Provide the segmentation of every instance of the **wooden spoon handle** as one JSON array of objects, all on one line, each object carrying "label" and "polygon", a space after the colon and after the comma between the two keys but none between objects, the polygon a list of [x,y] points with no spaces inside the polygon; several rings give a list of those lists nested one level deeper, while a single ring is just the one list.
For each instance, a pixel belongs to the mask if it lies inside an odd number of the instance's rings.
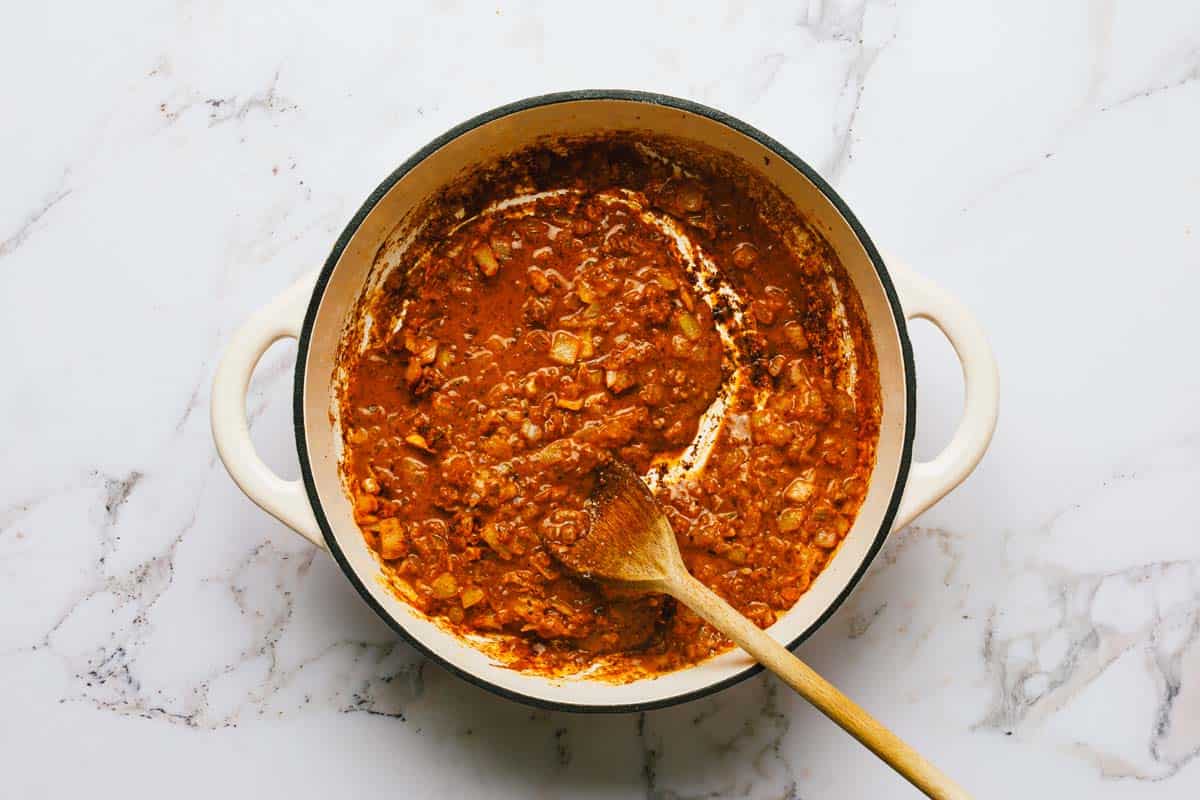
[{"label": "wooden spoon handle", "polygon": [[817,708],[929,797],[952,800],[970,800],[968,793],[907,744],[770,636],[689,573],[671,575],[664,588],[744,649],[764,666],[778,676]]}]

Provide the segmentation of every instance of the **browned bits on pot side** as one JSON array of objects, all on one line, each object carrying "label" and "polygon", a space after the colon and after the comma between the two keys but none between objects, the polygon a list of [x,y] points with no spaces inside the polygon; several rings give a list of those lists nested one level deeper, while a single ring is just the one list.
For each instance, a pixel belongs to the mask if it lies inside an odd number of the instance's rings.
[{"label": "browned bits on pot side", "polygon": [[[719,264],[730,265],[729,279],[747,303],[753,385],[727,399],[734,424],[726,425],[702,474],[660,494],[690,571],[762,626],[770,625],[801,596],[848,532],[865,494],[878,423],[877,382],[856,299],[843,283],[861,379],[853,397],[838,388],[841,370],[826,274],[840,269],[820,247],[796,261],[762,220],[762,209],[729,180],[710,176],[679,178],[668,166],[618,142],[534,153],[510,163],[511,178],[490,176],[484,194],[459,198],[470,213],[523,187],[572,187],[578,194],[545,198],[514,211],[470,219],[446,236],[429,235],[427,265],[412,283],[393,273],[374,312],[381,321],[405,308],[404,324],[363,353],[343,357],[350,374],[342,404],[346,469],[357,521],[398,596],[459,631],[509,633],[505,660],[521,669],[572,673],[607,657],[604,675],[615,681],[676,668],[721,652],[729,643],[685,608],[663,597],[630,597],[569,574],[554,553],[587,531],[583,505],[596,464],[618,457],[645,471],[655,459],[681,454],[728,372],[714,320],[732,320],[731,308],[711,309],[661,232],[619,203],[605,202],[599,194],[617,187],[642,194],[658,212],[674,215]],[[765,404],[756,408],[754,392],[766,390]]]}]

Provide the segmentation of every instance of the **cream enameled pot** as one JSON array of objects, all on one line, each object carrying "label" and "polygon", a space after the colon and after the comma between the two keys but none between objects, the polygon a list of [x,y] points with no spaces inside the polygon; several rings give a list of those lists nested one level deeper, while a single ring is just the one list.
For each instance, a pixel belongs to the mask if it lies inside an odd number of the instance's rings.
[{"label": "cream enameled pot", "polygon": [[[877,351],[883,406],[876,464],[857,520],[837,554],[796,605],[769,630],[777,639],[794,647],[828,618],[856,584],[889,533],[905,525],[956,486],[971,472],[989,444],[997,416],[998,380],[994,359],[979,325],[959,302],[892,259],[886,263],[841,198],[806,164],[770,137],[720,112],[681,99],[628,91],[579,91],[528,99],[482,114],[439,137],[399,167],[370,196],[340,236],[322,270],[297,282],[254,315],[235,335],[216,373],[212,401],[212,425],[218,451],[234,480],[253,501],[319,547],[327,549],[368,604],[413,645],[463,677],[503,695],[533,704],[583,711],[627,711],[659,707],[714,692],[754,673],[758,668],[739,650],[661,677],[619,685],[583,679],[551,679],[503,668],[397,599],[376,579],[380,569],[354,522],[338,471],[338,443],[331,415],[335,359],[344,324],[364,288],[375,255],[398,221],[466,169],[550,136],[591,134],[615,130],[646,131],[694,141],[740,158],[777,186],[828,240],[860,294]],[[948,446],[932,462],[911,461],[915,419],[915,375],[905,320],[928,318],[949,338],[962,364],[966,390],[964,416]],[[303,480],[289,482],[276,476],[255,453],[249,434],[244,402],[251,374],[268,345],[286,336],[300,339],[295,375],[294,424]]]}]

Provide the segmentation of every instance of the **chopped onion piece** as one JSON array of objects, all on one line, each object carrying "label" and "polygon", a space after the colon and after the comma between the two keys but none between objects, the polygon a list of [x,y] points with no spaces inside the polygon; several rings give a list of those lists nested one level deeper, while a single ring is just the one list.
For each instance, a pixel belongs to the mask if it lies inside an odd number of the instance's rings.
[{"label": "chopped onion piece", "polygon": [[405,370],[405,378],[407,383],[411,385],[416,383],[421,379],[423,367],[418,357],[414,356],[408,360]]},{"label": "chopped onion piece", "polygon": [[625,370],[607,370],[605,374],[605,382],[607,387],[614,393],[620,393],[632,386],[635,382],[631,374]]},{"label": "chopped onion piece", "polygon": [[832,529],[824,528],[817,533],[813,538],[814,544],[824,549],[831,549],[836,546],[838,540],[837,535]]},{"label": "chopped onion piece", "polygon": [[530,461],[539,466],[544,467],[557,465],[570,459],[572,454],[572,446],[569,439],[559,439],[534,452],[529,455]]},{"label": "chopped onion piece", "polygon": [[447,599],[456,595],[458,591],[458,586],[455,578],[450,572],[444,572],[434,579],[431,586],[433,596],[439,599]]},{"label": "chopped onion piece", "polygon": [[532,443],[540,440],[542,436],[542,429],[532,421],[526,420],[522,425],[521,430],[521,434],[528,442]]},{"label": "chopped onion piece", "polygon": [[492,250],[498,259],[505,260],[511,258],[513,246],[511,240],[499,235],[493,235],[490,240],[490,245]]},{"label": "chopped onion piece", "polygon": [[428,340],[422,344],[418,354],[418,360],[423,364],[433,363],[437,357],[439,348],[437,341],[433,340]]},{"label": "chopped onion piece", "polygon": [[805,502],[811,498],[815,491],[815,487],[812,481],[803,477],[798,477],[791,482],[787,487],[784,493],[785,498],[790,501],[796,503],[801,503]]},{"label": "chopped onion piece", "polygon": [[395,518],[385,518],[378,523],[377,530],[380,540],[380,555],[385,559],[395,559],[408,555],[402,526],[399,520]]},{"label": "chopped onion piece", "polygon": [[540,294],[544,294],[549,290],[551,285],[550,280],[544,271],[535,267],[531,267],[527,273],[531,287]]},{"label": "chopped onion piece", "polygon": [[406,436],[405,441],[411,445],[420,449],[427,451],[431,450],[427,441],[422,435],[415,433]]},{"label": "chopped onion piece", "polygon": [[490,246],[486,244],[481,244],[472,251],[473,257],[482,274],[487,277],[493,277],[499,270],[500,266]]},{"label": "chopped onion piece", "polygon": [[693,341],[699,339],[702,334],[702,330],[696,317],[689,312],[683,312],[677,315],[677,321],[681,330],[686,337]]},{"label": "chopped onion piece", "polygon": [[480,534],[482,539],[487,543],[489,547],[506,560],[512,558],[512,553],[505,545],[500,535],[498,528],[492,523],[488,523],[483,526]]},{"label": "chopped onion piece", "polygon": [[664,289],[670,292],[678,288],[678,282],[672,277],[665,273],[657,273],[654,278],[654,282],[658,283]]},{"label": "chopped onion piece", "polygon": [[797,530],[803,525],[806,516],[803,510],[798,508],[786,508],[780,514],[778,518],[778,524],[781,532],[789,532]]},{"label": "chopped onion piece", "polygon": [[581,280],[577,283],[576,292],[580,299],[585,304],[590,305],[596,302],[599,296],[593,288],[586,282]]},{"label": "chopped onion piece", "polygon": [[564,365],[573,365],[579,355],[580,343],[577,337],[564,331],[556,331],[553,335],[549,353],[551,360]]},{"label": "chopped onion piece", "polygon": [[485,592],[478,587],[472,586],[465,588],[461,594],[461,604],[464,609],[469,608],[483,600],[485,596]]}]

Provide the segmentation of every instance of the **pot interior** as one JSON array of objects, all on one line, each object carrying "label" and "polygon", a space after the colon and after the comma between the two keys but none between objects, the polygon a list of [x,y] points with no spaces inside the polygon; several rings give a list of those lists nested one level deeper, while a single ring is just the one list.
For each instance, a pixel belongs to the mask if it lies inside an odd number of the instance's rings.
[{"label": "pot interior", "polygon": [[783,192],[832,247],[861,298],[878,360],[882,413],[876,459],[867,494],[854,525],[833,558],[794,607],[769,630],[781,642],[794,643],[813,629],[835,608],[881,544],[903,487],[911,420],[902,321],[873,258],[873,248],[812,177],[784,157],[785,150],[756,132],[709,110],[664,98],[578,93],[526,102],[482,116],[447,134],[400,168],[375,192],[339,241],[318,284],[305,329],[297,407],[305,478],[330,548],[368,602],[430,654],[489,688],[542,704],[598,709],[639,708],[670,703],[734,681],[754,665],[740,649],[676,672],[619,685],[582,678],[554,679],[504,668],[395,597],[377,578],[381,568],[357,528],[339,473],[340,440],[335,419],[334,373],[342,331],[368,281],[378,251],[397,226],[446,185],[473,167],[525,148],[547,137],[592,135],[608,131],[648,132],[692,141],[737,157]]}]

